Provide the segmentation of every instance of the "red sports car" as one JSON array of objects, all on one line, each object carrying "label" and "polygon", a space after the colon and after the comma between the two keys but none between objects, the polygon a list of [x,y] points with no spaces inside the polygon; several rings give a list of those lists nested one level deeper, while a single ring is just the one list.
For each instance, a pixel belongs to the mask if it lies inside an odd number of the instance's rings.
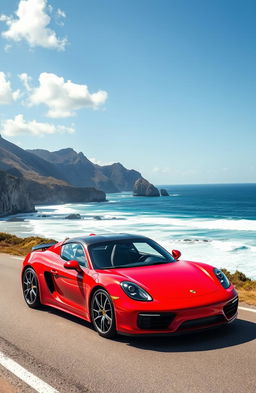
[{"label": "red sports car", "polygon": [[71,238],[55,244],[43,244],[36,247],[28,254],[23,263],[22,274],[22,285],[25,301],[29,307],[36,308],[42,304],[51,306],[92,322],[97,332],[104,337],[112,337],[116,333],[132,335],[174,333],[211,327],[232,322],[237,317],[238,299],[237,292],[226,276],[218,269],[203,263],[179,260],[180,252],[174,249],[171,254],[154,241],[146,237],[126,234],[112,234],[110,235],[94,235]]}]

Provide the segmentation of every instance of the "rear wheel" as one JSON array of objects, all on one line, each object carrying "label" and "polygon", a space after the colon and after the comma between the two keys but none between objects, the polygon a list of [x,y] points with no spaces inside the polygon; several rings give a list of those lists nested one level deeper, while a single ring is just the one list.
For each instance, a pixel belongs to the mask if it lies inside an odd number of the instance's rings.
[{"label": "rear wheel", "polygon": [[91,302],[91,316],[92,322],[96,331],[97,331],[100,336],[107,338],[112,338],[116,333],[116,328],[114,311],[114,307],[111,299],[108,293],[103,289],[98,289],[93,295]]},{"label": "rear wheel", "polygon": [[22,278],[22,283],[23,293],[25,301],[29,307],[34,308],[39,308],[41,304],[40,301],[39,286],[37,276],[35,271],[31,268],[27,268],[24,272]]}]

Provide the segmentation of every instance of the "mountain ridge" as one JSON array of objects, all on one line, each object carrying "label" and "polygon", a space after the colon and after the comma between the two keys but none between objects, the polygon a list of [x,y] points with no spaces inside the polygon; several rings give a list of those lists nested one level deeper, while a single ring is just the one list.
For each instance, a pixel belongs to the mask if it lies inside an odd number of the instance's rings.
[{"label": "mountain ridge", "polygon": [[[2,179],[0,193],[1,198],[3,202],[0,207],[0,215],[14,214],[18,212],[27,212],[26,204],[22,204],[22,198],[28,201],[34,209],[35,204],[81,203],[88,202],[98,202],[106,200],[106,195],[104,191],[99,190],[94,187],[77,187],[73,186],[66,181],[64,174],[53,164],[29,152],[6,140],[0,136],[0,171],[2,171]],[[14,206],[18,204],[20,208]]]},{"label": "mountain ridge", "polygon": [[141,177],[141,173],[133,169],[127,169],[120,162],[102,166],[93,163],[81,152],[77,152],[71,148],[65,148],[53,152],[43,149],[31,149],[26,151],[56,166],[57,170],[60,174],[61,179],[65,179],[69,183],[75,186],[88,186],[97,188],[105,192],[111,192],[132,191],[135,181]]},{"label": "mountain ridge", "polygon": [[[142,175],[137,171],[125,168],[120,162],[109,165],[101,166],[93,163],[81,152],[77,153],[73,148],[66,148],[53,152],[42,149],[26,150],[5,139],[0,134],[0,170],[8,175],[2,183],[1,194],[5,204],[8,202],[13,208],[4,209],[0,214],[13,214],[18,211],[22,210],[22,203],[20,203],[21,208],[17,209],[12,202],[12,197],[8,187],[8,182],[17,185],[17,192],[15,191],[15,198],[22,200],[22,193],[25,199],[31,203],[34,209],[34,204],[47,204],[97,202],[106,200],[106,196],[105,192],[111,192],[132,191],[134,184]],[[23,208],[24,212],[27,208]]]}]

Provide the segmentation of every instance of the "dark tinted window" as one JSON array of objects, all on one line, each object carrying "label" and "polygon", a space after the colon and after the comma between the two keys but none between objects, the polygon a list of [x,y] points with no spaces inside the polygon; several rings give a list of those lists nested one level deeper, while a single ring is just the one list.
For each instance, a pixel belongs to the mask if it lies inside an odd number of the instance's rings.
[{"label": "dark tinted window", "polygon": [[82,245],[78,243],[69,243],[62,246],[61,255],[62,259],[63,259],[67,261],[74,260],[78,261],[81,266],[85,266],[88,264],[87,263],[84,251]]},{"label": "dark tinted window", "polygon": [[89,250],[93,264],[95,269],[103,269],[121,267],[128,267],[152,265],[155,264],[173,262],[174,258],[158,244],[152,241],[141,241],[137,239],[133,241],[128,240],[122,241],[113,241],[90,245]]}]

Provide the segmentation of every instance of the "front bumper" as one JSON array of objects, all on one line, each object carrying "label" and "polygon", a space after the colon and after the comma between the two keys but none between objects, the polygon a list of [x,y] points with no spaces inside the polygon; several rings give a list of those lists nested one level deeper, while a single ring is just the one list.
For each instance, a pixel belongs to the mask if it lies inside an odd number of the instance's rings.
[{"label": "front bumper", "polygon": [[201,306],[171,310],[152,310],[154,309],[139,310],[132,309],[128,310],[121,309],[116,312],[117,331],[122,334],[133,335],[161,334],[180,333],[205,329],[233,322],[237,318],[238,296],[233,294],[232,298],[219,302],[202,306]]}]

